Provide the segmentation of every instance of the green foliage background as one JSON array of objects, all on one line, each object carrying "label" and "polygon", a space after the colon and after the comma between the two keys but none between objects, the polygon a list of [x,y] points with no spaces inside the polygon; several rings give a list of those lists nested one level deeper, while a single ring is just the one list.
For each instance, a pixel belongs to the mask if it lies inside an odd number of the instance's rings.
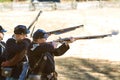
[{"label": "green foliage background", "polygon": [[0,2],[10,2],[14,0],[12,0],[0,0]]}]

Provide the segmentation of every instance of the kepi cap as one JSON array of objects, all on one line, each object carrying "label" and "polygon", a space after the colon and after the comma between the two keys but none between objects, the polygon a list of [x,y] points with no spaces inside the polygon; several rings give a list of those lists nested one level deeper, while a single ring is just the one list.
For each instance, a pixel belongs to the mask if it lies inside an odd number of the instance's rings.
[{"label": "kepi cap", "polygon": [[43,38],[47,39],[48,37],[48,36],[47,32],[41,29],[38,29],[35,33],[34,31],[33,38],[34,39],[38,39]]},{"label": "kepi cap", "polygon": [[5,29],[4,30],[0,24],[0,32],[3,32],[1,33],[6,32],[7,32]]},{"label": "kepi cap", "polygon": [[14,33],[17,34],[29,34],[31,32],[25,27],[27,26],[21,25],[17,25],[14,29]]}]

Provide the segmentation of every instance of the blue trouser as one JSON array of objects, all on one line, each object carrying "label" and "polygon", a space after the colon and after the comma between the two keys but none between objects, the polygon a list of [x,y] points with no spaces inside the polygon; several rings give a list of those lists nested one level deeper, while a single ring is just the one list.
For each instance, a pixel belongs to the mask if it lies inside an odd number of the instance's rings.
[{"label": "blue trouser", "polygon": [[20,75],[18,80],[25,80],[28,72],[29,66],[28,62],[24,62],[23,65],[23,69]]},{"label": "blue trouser", "polygon": [[11,77],[7,77],[6,80],[19,80]]}]

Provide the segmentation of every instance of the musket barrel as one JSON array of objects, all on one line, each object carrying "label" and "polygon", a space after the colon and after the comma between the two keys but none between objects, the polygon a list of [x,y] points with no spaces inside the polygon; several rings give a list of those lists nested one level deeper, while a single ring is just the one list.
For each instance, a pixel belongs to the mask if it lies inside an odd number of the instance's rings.
[{"label": "musket barrel", "polygon": [[105,34],[103,35],[97,35],[89,36],[77,37],[73,37],[65,38],[61,38],[54,41],[59,42],[61,42],[59,43],[66,41],[69,43],[70,43],[77,40],[81,40],[84,39],[82,40],[87,39],[97,39],[107,37],[114,35],[112,34]]},{"label": "musket barrel", "polygon": [[34,21],[29,25],[28,30],[30,30],[30,29],[38,19],[38,18],[42,12],[43,11],[39,11],[39,12]]},{"label": "musket barrel", "polygon": [[47,31],[48,35],[55,34],[57,35],[60,34],[74,30],[77,28],[83,27],[85,25],[78,25],[80,26],[76,26],[67,28],[56,30],[48,32]]},{"label": "musket barrel", "polygon": [[74,38],[75,40],[84,39],[92,39],[103,38],[109,36],[111,36],[111,34],[104,34],[106,35],[101,35],[89,36],[80,37],[76,37]]}]

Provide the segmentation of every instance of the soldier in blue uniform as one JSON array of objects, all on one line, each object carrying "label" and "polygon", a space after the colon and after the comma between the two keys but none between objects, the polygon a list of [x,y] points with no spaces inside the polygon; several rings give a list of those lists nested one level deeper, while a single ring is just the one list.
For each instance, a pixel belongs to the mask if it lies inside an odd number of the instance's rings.
[{"label": "soldier in blue uniform", "polygon": [[25,55],[27,52],[28,47],[31,41],[27,38],[26,37],[29,32],[29,30],[25,27],[27,26],[21,25],[17,25],[14,29],[14,33],[13,37],[8,39],[6,42],[6,48],[4,53],[6,60],[3,62],[2,62],[1,66],[4,67],[8,67],[12,69],[12,71],[11,76],[7,79],[10,80],[18,80],[19,77],[22,71],[23,64],[26,60]]},{"label": "soldier in blue uniform", "polygon": [[64,54],[69,48],[69,45],[66,43],[65,42],[61,44],[62,45],[57,48],[55,45],[51,44],[55,42],[46,42],[46,41],[48,37],[47,33],[43,30],[39,29],[33,34],[33,40],[28,49],[28,57],[30,66],[29,79],[30,80],[34,80],[32,79],[37,80],[57,80],[57,74],[55,70],[55,65],[54,56],[60,56]]},{"label": "soldier in blue uniform", "polygon": [[[5,43],[6,42],[2,41],[4,36],[4,32],[5,32],[7,31],[3,29],[1,25],[0,26],[0,65],[3,60],[3,57],[2,56],[5,49]],[[5,80],[5,76],[4,78],[1,74],[1,68],[0,71],[0,80]]]}]

